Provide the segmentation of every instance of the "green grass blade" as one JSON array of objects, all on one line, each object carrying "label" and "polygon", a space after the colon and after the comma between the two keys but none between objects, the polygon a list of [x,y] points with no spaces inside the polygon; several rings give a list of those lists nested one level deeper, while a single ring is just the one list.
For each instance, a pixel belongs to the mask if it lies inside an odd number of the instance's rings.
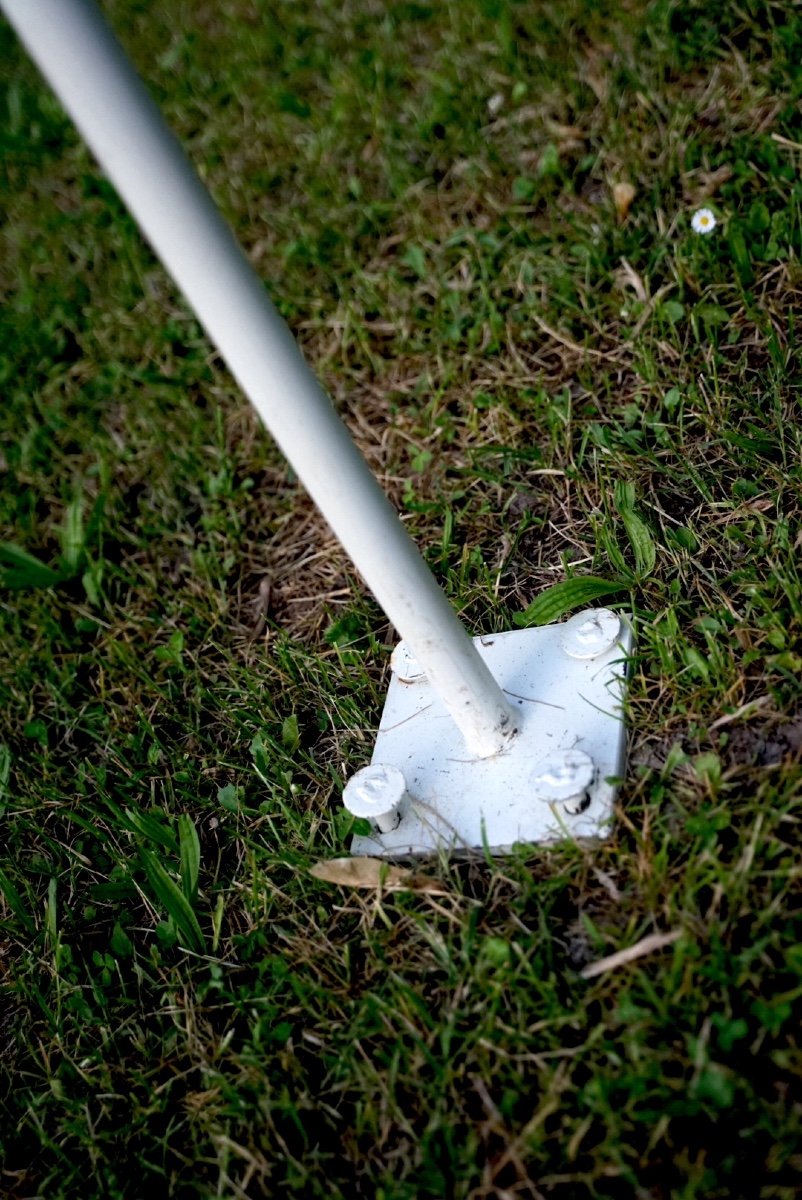
[{"label": "green grass blade", "polygon": [[4,872],[0,869],[0,891],[10,909],[29,932],[35,932],[35,924],[21,896]]},{"label": "green grass blade", "polygon": [[203,953],[205,949],[204,936],[195,913],[186,897],[151,851],[142,850],[141,858],[152,893],[173,920],[187,948]]},{"label": "green grass blade", "polygon": [[190,817],[184,813],[178,818],[182,889],[190,904],[194,903],[197,894],[200,866],[200,844],[198,834],[194,824]]},{"label": "green grass blade", "polygon": [[54,586],[61,581],[61,575],[34,556],[14,544],[2,542],[0,546],[0,584],[5,587],[14,589],[25,588],[45,588]]},{"label": "green grass blade", "polygon": [[10,798],[9,782],[12,760],[11,752],[8,746],[4,743],[0,743],[0,816],[5,810],[6,803]]},{"label": "green grass blade", "polygon": [[45,927],[50,948],[55,954],[58,944],[58,920],[57,897],[57,879],[52,875],[48,882],[48,896],[45,911]]},{"label": "green grass blade", "polygon": [[522,612],[514,615],[513,619],[515,624],[520,627],[539,626],[551,623],[565,614],[595,601],[600,598],[626,589],[628,585],[622,580],[609,580],[593,576],[588,576],[563,581],[545,590]]},{"label": "green grass blade", "polygon": [[300,743],[300,735],[297,715],[292,714],[283,721],[282,730],[282,745],[284,749],[291,753],[297,749]]},{"label": "green grass blade", "polygon": [[145,839],[154,843],[174,853],[180,848],[174,833],[166,824],[153,814],[132,809],[126,809],[124,814],[121,814],[122,819],[121,823],[126,823],[128,827]]},{"label": "green grass blade", "polygon": [[85,540],[83,516],[83,499],[80,494],[68,505],[66,510],[64,524],[61,530],[61,560],[65,571],[71,575],[75,573],[82,563],[85,552]]},{"label": "green grass blade", "polygon": [[635,511],[635,492],[634,485],[619,481],[615,488],[615,504],[622,521],[633,550],[637,579],[643,579],[649,576],[654,569],[656,560],[656,547],[650,531],[645,523]]}]

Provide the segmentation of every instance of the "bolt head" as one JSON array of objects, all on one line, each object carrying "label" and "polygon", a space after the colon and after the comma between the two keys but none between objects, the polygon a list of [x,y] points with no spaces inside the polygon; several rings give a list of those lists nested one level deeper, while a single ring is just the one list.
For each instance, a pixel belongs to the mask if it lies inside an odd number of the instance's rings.
[{"label": "bolt head", "polygon": [[391,658],[391,669],[401,682],[405,683],[422,682],[425,677],[425,673],[415,657],[406,641],[400,641],[393,651]]},{"label": "bolt head", "polygon": [[397,826],[401,817],[401,809],[407,795],[404,775],[398,767],[382,764],[370,764],[356,772],[346,785],[343,792],[343,804],[355,816],[369,819],[383,832],[389,832]]},{"label": "bolt head", "polygon": [[[576,749],[553,752],[539,761],[529,778],[538,799],[554,803],[563,803],[567,811],[572,812],[583,811],[575,806],[585,794],[592,782],[595,771],[593,760],[583,751]],[[572,801],[575,807],[570,807]]]},{"label": "bolt head", "polygon": [[566,654],[575,659],[593,659],[609,651],[615,644],[620,634],[621,624],[620,616],[610,610],[601,608],[586,610],[577,614],[562,626],[560,639],[562,647]]}]

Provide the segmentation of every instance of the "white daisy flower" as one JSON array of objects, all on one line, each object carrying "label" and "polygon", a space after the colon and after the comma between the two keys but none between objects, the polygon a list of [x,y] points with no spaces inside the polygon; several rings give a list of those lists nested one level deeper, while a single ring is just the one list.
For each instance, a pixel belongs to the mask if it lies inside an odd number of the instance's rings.
[{"label": "white daisy flower", "polygon": [[715,229],[717,222],[715,215],[709,208],[701,208],[694,213],[691,219],[692,230],[699,234],[709,234]]}]

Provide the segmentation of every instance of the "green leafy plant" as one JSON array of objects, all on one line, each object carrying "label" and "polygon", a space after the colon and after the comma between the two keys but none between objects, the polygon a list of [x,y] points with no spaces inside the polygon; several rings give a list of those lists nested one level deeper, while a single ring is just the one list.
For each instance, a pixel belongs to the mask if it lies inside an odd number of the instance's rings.
[{"label": "green leafy plant", "polygon": [[45,589],[55,587],[80,576],[88,601],[96,606],[100,601],[100,587],[103,573],[101,561],[92,558],[89,552],[89,540],[97,537],[104,505],[102,495],[94,504],[89,523],[84,523],[84,497],[80,493],[66,506],[64,523],[58,531],[61,551],[57,567],[51,566],[18,545],[0,541],[0,587],[11,589]]},{"label": "green leafy plant", "polygon": [[153,852],[144,848],[141,852],[141,860],[152,896],[160,906],[164,908],[176,927],[179,937],[188,948],[203,954],[205,947],[205,939],[191,902],[186,893],[189,889],[190,878],[182,873],[182,887],[180,888]]},{"label": "green leafy plant", "polygon": [[562,581],[546,589],[522,612],[514,615],[515,625],[522,627],[545,625],[557,620],[563,615],[591,604],[600,599],[625,590],[629,585],[621,580],[611,580],[593,576],[585,576]]},{"label": "green leafy plant", "polygon": [[654,540],[648,527],[635,510],[635,489],[633,484],[618,481],[615,488],[615,504],[631,545],[635,561],[635,577],[639,582],[648,577],[654,570],[656,559],[656,548]]}]

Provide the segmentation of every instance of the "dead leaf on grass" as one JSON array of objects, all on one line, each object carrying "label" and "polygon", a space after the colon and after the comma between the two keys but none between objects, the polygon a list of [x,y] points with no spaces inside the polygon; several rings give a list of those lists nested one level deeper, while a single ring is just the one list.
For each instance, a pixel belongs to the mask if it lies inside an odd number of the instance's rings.
[{"label": "dead leaf on grass", "polygon": [[418,874],[409,869],[392,865],[381,859],[369,857],[345,857],[319,861],[310,868],[310,873],[315,879],[347,887],[371,889],[419,891],[434,894],[447,895],[448,891],[437,881]]},{"label": "dead leaf on grass", "polygon": [[640,303],[646,303],[649,298],[648,292],[645,284],[642,278],[625,258],[621,257],[621,267],[620,271],[616,272],[616,279],[622,288],[626,286],[631,287]]},{"label": "dead leaf on grass", "polygon": [[802,150],[802,143],[793,141],[775,132],[774,131],[771,135],[772,140],[784,147],[796,150]]},{"label": "dead leaf on grass", "polygon": [[771,696],[763,695],[742,705],[733,712],[724,714],[711,723],[709,728],[711,732],[729,724],[751,717],[762,708],[771,704]]},{"label": "dead leaf on grass", "polygon": [[272,580],[266,575],[260,582],[258,590],[258,595],[253,604],[255,611],[255,619],[248,636],[248,641],[253,642],[260,635],[264,627],[269,611],[272,592]]},{"label": "dead leaf on grass", "polygon": [[610,86],[609,82],[610,66],[613,53],[613,49],[610,45],[600,44],[586,50],[584,63],[581,69],[580,77],[591,89],[601,105],[605,105],[608,99]]},{"label": "dead leaf on grass", "polygon": [[561,154],[580,149],[585,143],[587,135],[581,127],[561,123],[554,121],[546,121],[546,127],[550,134],[558,141]]},{"label": "dead leaf on grass", "polygon": [[722,185],[728,181],[733,175],[733,168],[726,164],[711,172],[699,170],[689,172],[683,181],[683,189],[685,197],[688,203],[696,207],[711,199]]},{"label": "dead leaf on grass", "polygon": [[623,224],[627,218],[636,194],[636,189],[629,181],[621,181],[613,185],[612,191],[615,208],[620,223]]},{"label": "dead leaf on grass", "polygon": [[588,965],[580,973],[582,978],[590,979],[607,972],[616,969],[640,958],[670,945],[680,937],[682,930],[676,929],[668,933],[663,934],[657,933],[648,935],[633,945]]}]

